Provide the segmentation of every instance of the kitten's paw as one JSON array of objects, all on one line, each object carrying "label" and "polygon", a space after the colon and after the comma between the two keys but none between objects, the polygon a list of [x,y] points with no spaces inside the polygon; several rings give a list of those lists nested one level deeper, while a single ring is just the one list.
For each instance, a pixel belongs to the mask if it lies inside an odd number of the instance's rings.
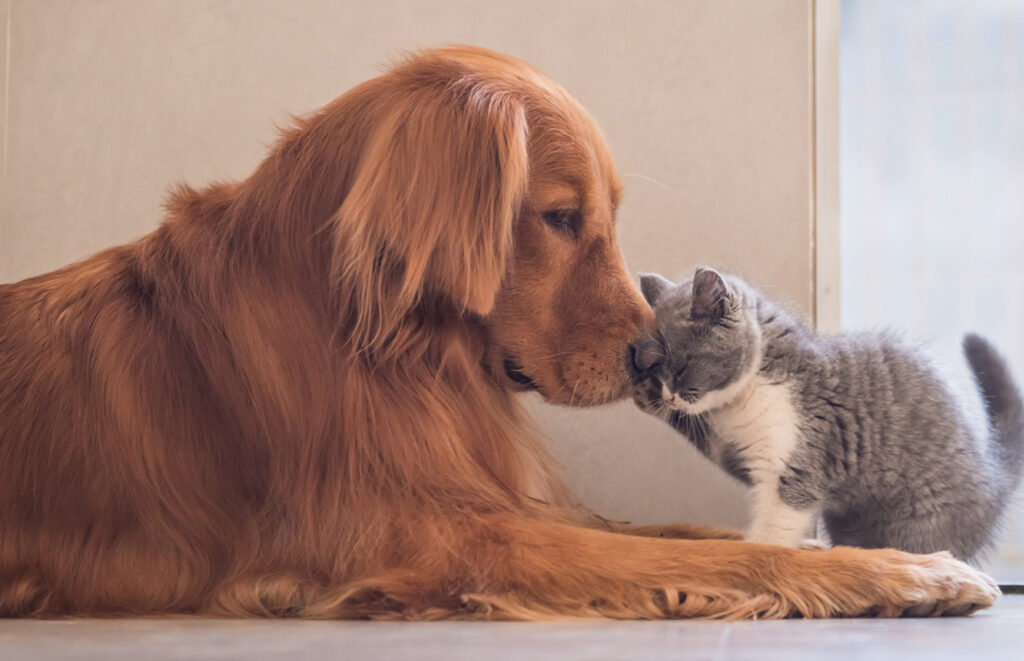
[{"label": "kitten's paw", "polygon": [[798,544],[797,548],[801,550],[816,551],[826,551],[830,549],[830,545],[823,541],[815,539],[808,538],[803,540]]}]

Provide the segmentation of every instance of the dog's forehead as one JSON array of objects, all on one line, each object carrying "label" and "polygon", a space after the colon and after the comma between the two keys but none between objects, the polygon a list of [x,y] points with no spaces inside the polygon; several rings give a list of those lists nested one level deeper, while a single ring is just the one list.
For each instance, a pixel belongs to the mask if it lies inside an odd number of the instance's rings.
[{"label": "dog's forehead", "polygon": [[[601,174],[591,169],[579,172],[577,176],[568,176],[564,178],[538,177],[532,178],[529,188],[529,206],[538,211],[561,209],[580,209],[589,214],[599,209],[611,207],[612,215],[607,220],[614,220],[614,211],[618,204],[621,191],[616,180],[602,179]],[[609,214],[598,213],[596,217],[604,217]],[[593,221],[595,216],[589,216]]]},{"label": "dog's forehead", "polygon": [[589,154],[590,166],[592,173],[592,182],[594,189],[590,192],[601,198],[605,198],[610,202],[613,209],[618,208],[623,192],[623,186],[604,136],[594,122],[588,118],[589,124]]},{"label": "dog's forehead", "polygon": [[577,208],[581,205],[580,192],[579,188],[568,181],[554,178],[535,177],[531,182],[529,191],[530,201],[533,207],[541,210],[546,209]]},{"label": "dog's forehead", "polygon": [[572,100],[556,108],[533,109],[530,119],[530,197],[535,206],[583,207],[596,204],[610,204],[613,209],[617,207],[622,195],[622,185],[605,138],[594,120]]},{"label": "dog's forehead", "polygon": [[603,184],[607,186],[607,193],[613,208],[617,208],[621,201],[624,189],[621,179],[615,167],[613,158],[603,136],[595,125],[593,129],[594,135],[594,158],[598,172]]}]

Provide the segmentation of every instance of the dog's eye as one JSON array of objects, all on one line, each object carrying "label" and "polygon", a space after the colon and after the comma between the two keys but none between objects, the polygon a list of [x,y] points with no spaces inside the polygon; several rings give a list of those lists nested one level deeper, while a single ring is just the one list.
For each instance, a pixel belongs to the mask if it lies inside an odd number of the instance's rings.
[{"label": "dog's eye", "polygon": [[558,209],[545,212],[542,214],[546,223],[556,230],[567,234],[574,237],[578,236],[582,218],[580,211],[575,209]]}]

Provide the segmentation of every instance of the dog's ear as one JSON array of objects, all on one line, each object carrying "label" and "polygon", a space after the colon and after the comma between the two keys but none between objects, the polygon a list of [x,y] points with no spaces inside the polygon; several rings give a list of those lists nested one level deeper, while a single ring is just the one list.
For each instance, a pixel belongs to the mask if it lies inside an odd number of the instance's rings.
[{"label": "dog's ear", "polygon": [[526,108],[519,97],[453,63],[413,61],[383,77],[364,123],[366,135],[353,182],[336,217],[333,271],[336,285],[352,296],[357,318],[354,338],[362,348],[383,342],[406,314],[427,295],[445,297],[459,311],[485,315],[492,309],[512,248],[512,224],[525,198],[528,175]]}]

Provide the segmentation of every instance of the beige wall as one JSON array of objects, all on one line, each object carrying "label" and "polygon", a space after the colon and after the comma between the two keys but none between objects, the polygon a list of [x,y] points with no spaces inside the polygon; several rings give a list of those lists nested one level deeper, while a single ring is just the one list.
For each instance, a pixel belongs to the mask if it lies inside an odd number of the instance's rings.
[{"label": "beige wall", "polygon": [[[607,135],[628,189],[619,222],[622,246],[632,267],[677,276],[701,262],[738,270],[808,313],[815,304],[815,182],[814,61],[814,7],[811,0],[675,0],[660,2],[519,0],[507,2],[182,0],[0,1],[0,9],[10,2],[5,147],[5,196],[0,224],[0,281],[19,280],[150,231],[159,221],[161,199],[171,182],[243,177],[253,168],[290,114],[311,110],[381,70],[388,60],[406,49],[452,42],[474,43],[524,57],[560,81],[587,106]],[[565,465],[568,478],[586,502],[608,516],[639,521],[683,519],[739,525],[744,521],[741,490],[695,454],[681,437],[626,403],[597,410],[569,411],[531,402]]]}]

